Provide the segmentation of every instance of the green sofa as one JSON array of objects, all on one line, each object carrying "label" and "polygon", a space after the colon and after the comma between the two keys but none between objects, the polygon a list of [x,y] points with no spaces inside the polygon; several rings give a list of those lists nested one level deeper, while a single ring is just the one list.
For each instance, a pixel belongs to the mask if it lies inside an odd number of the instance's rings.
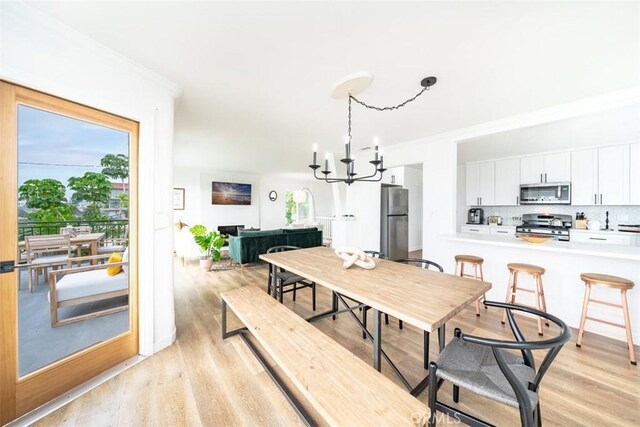
[{"label": "green sofa", "polygon": [[259,255],[266,253],[269,248],[276,246],[285,245],[294,246],[305,248],[320,246],[323,244],[322,232],[316,228],[299,228],[297,229],[281,229],[257,231],[241,230],[237,237],[231,236],[229,239],[229,256],[236,262],[240,264],[255,263],[259,262]]}]

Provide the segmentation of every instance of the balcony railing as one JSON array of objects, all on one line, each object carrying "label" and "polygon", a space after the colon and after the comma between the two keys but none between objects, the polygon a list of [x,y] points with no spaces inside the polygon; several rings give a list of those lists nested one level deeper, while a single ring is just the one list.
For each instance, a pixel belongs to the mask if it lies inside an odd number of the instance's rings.
[{"label": "balcony railing", "polygon": [[107,238],[121,238],[125,236],[125,231],[129,221],[125,219],[119,220],[104,220],[88,221],[84,220],[64,221],[51,221],[47,222],[41,221],[26,221],[18,223],[18,240],[23,241],[25,236],[38,235],[59,234],[62,227],[73,226],[90,226],[95,233],[104,232]]}]

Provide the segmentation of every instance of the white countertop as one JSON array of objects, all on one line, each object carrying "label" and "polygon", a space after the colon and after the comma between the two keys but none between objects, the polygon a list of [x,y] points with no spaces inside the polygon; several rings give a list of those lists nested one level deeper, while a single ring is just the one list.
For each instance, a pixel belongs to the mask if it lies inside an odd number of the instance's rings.
[{"label": "white countertop", "polygon": [[463,233],[458,233],[454,235],[442,236],[447,240],[508,247],[523,248],[542,251],[568,253],[602,257],[632,260],[640,261],[640,247],[634,246],[608,245],[597,244],[578,242],[564,242],[551,240],[543,243],[530,243],[514,237],[507,237],[490,235]]}]

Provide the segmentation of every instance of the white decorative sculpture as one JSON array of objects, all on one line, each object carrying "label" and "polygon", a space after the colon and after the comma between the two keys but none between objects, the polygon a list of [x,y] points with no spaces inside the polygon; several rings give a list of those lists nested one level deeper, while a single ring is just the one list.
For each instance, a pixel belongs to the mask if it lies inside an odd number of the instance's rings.
[{"label": "white decorative sculpture", "polygon": [[367,269],[373,269],[376,265],[374,259],[366,254],[364,251],[358,248],[348,247],[343,248],[338,248],[335,250],[336,256],[337,255],[344,260],[343,264],[343,268],[348,269],[354,264],[362,268]]}]

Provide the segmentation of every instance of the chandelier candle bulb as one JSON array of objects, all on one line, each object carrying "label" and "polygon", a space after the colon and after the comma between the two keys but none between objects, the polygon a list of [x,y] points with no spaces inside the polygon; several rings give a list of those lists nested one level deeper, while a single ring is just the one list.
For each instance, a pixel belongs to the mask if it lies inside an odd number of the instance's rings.
[{"label": "chandelier candle bulb", "polygon": [[312,164],[315,166],[317,163],[317,145],[314,145],[313,150],[313,160]]}]

